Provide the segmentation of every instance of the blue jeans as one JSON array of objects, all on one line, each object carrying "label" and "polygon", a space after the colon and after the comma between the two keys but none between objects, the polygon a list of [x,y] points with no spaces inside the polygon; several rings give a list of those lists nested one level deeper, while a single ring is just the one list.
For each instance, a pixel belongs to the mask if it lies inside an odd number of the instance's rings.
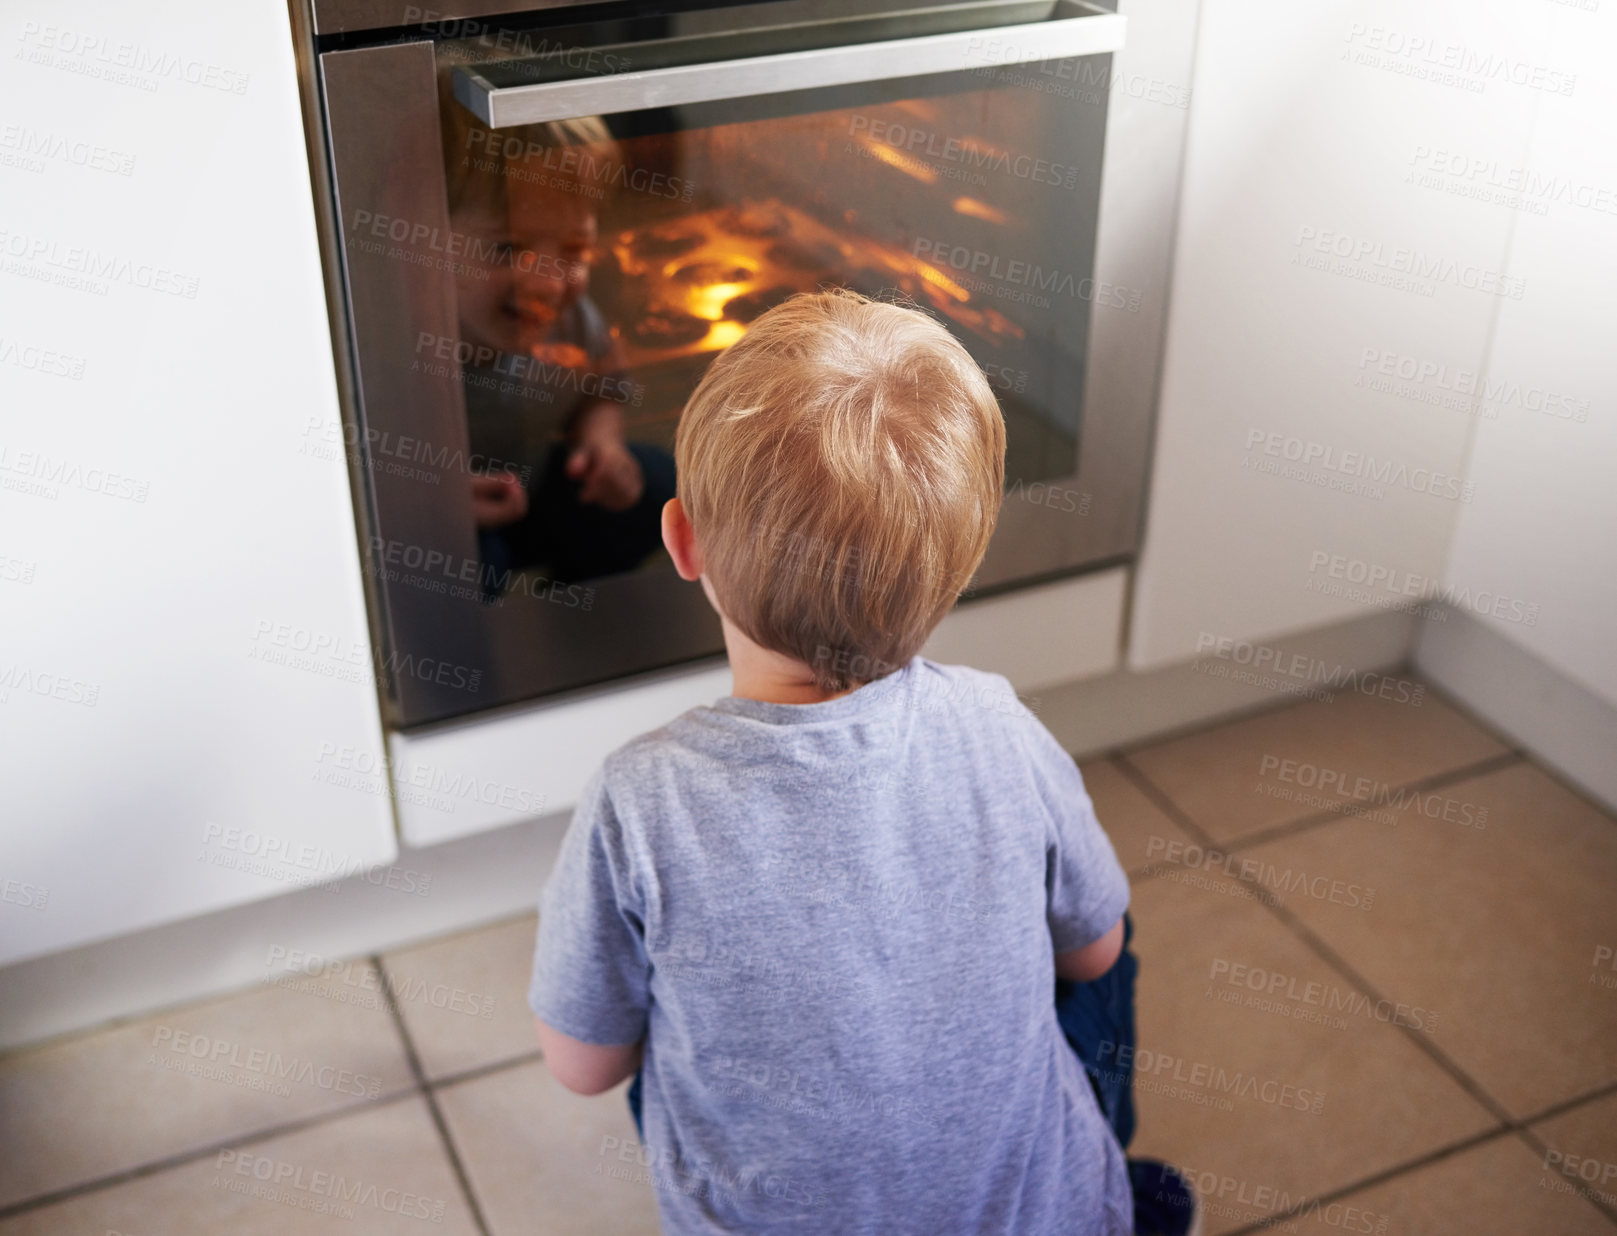
[{"label": "blue jeans", "polygon": [[[1135,1117],[1131,1091],[1135,1036],[1134,990],[1139,963],[1128,947],[1133,935],[1131,918],[1125,913],[1124,950],[1109,972],[1093,982],[1079,983],[1056,979],[1054,998],[1058,1022],[1068,1042],[1084,1066],[1104,1116],[1125,1152],[1134,1133]],[[639,1134],[642,1138],[642,1075],[638,1070],[626,1096]]]},{"label": "blue jeans", "polygon": [[1057,1017],[1063,1033],[1087,1072],[1102,1113],[1126,1152],[1135,1128],[1132,1083],[1135,1037],[1134,992],[1139,963],[1129,947],[1133,935],[1131,918],[1125,913],[1124,948],[1117,961],[1107,973],[1091,983],[1078,983],[1057,979],[1055,997]]}]

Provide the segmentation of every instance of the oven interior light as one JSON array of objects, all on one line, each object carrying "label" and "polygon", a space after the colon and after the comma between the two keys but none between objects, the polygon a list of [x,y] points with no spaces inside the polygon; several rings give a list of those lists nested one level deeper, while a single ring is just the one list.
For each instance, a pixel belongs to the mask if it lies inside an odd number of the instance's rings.
[{"label": "oven interior light", "polygon": [[951,207],[958,213],[1001,225],[1007,221],[1007,215],[997,208],[978,199],[967,196],[955,198]]},{"label": "oven interior light", "polygon": [[934,120],[938,118],[939,110],[936,104],[928,100],[914,99],[896,100],[893,105],[894,109],[927,120]]},{"label": "oven interior light", "polygon": [[963,304],[969,301],[970,293],[932,264],[917,261],[914,265],[915,272],[925,281],[951,298]]},{"label": "oven interior light", "polygon": [[739,322],[727,320],[716,321],[700,344],[701,350],[719,350],[730,346],[741,339],[746,334],[747,326]]},{"label": "oven interior light", "polygon": [[715,322],[723,321],[725,305],[734,298],[751,289],[752,281],[709,284],[693,289],[688,296],[685,306],[694,316]]}]

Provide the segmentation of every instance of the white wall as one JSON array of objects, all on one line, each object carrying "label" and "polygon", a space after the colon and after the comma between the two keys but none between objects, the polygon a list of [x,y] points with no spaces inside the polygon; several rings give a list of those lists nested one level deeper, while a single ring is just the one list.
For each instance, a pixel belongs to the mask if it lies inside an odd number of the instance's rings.
[{"label": "white wall", "polygon": [[1488,175],[1525,192],[1508,192],[1506,203],[1475,205],[1513,223],[1509,269],[1528,283],[1526,298],[1503,305],[1494,341],[1469,469],[1477,497],[1460,513],[1445,581],[1459,604],[1494,630],[1617,707],[1617,229],[1617,11],[1608,3],[1595,11],[1551,5],[1546,57],[1578,74],[1573,94],[1539,97],[1528,156]]},{"label": "white wall", "polygon": [[[6,770],[0,837],[0,963],[287,891],[325,867],[384,864],[397,853],[386,795],[326,782],[335,749],[383,750],[345,465],[307,426],[335,422],[337,407],[286,7],[282,0],[176,0],[160,5],[38,0],[0,5],[0,576],[0,759]],[[285,858],[252,872],[232,828],[283,844]],[[298,662],[293,645],[319,646]]]},{"label": "white wall", "polygon": [[[1547,41],[1552,21],[1569,20],[1551,0],[1477,3],[1455,0],[1203,0],[1149,515],[1138,573],[1128,663],[1146,670],[1191,657],[1206,636],[1263,640],[1375,612],[1398,597],[1351,594],[1332,570],[1439,581],[1456,521],[1479,502],[1459,486],[1477,417],[1443,404],[1445,382],[1483,369],[1492,323],[1502,307],[1529,315],[1551,291],[1535,270],[1518,302],[1472,285],[1501,286],[1512,214],[1422,180],[1443,150],[1509,166],[1524,160],[1533,106],[1550,103],[1545,90],[1510,82],[1511,73],[1556,84],[1561,52]],[[1307,451],[1332,453],[1311,463],[1307,480],[1263,472]],[[1390,470],[1388,483],[1356,476],[1366,455]],[[1429,267],[1410,289],[1395,282],[1410,260]],[[1473,66],[1433,77],[1444,58]],[[1378,486],[1380,494],[1338,487],[1346,480]],[[1419,381],[1399,381],[1395,372],[1412,368]]]}]

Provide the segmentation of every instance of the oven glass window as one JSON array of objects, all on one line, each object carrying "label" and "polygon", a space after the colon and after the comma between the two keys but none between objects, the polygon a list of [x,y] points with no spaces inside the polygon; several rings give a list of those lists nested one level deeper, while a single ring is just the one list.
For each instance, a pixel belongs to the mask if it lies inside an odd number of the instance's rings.
[{"label": "oven glass window", "polygon": [[1076,475],[1084,438],[1082,401],[1090,309],[1128,294],[1093,282],[1094,244],[1105,113],[1104,85],[1084,85],[1097,58],[1043,62],[490,129],[454,96],[455,69],[500,70],[484,42],[442,43],[436,53],[457,333],[416,343],[434,364],[459,366],[473,469],[467,511],[494,594],[520,589],[526,575],[576,584],[631,572],[672,571],[658,534],[661,506],[675,491],[674,439],[681,409],[708,364],[761,314],[795,293],[836,285],[918,306],[942,320],[984,368],[1006,418],[1008,491]]}]

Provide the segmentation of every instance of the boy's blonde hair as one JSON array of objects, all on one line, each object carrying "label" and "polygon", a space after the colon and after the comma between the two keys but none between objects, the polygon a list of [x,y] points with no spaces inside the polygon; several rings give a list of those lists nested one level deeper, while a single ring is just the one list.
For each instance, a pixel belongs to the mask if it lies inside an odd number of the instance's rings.
[{"label": "boy's blonde hair", "polygon": [[676,432],[677,491],[700,545],[706,573],[722,612],[757,644],[808,663],[821,690],[844,691],[907,664],[967,585],[986,552],[1002,501],[1005,442],[1004,421],[983,372],[943,326],[918,310],[835,290],[800,294],[759,317],[741,340],[714,361],[685,408]]}]

